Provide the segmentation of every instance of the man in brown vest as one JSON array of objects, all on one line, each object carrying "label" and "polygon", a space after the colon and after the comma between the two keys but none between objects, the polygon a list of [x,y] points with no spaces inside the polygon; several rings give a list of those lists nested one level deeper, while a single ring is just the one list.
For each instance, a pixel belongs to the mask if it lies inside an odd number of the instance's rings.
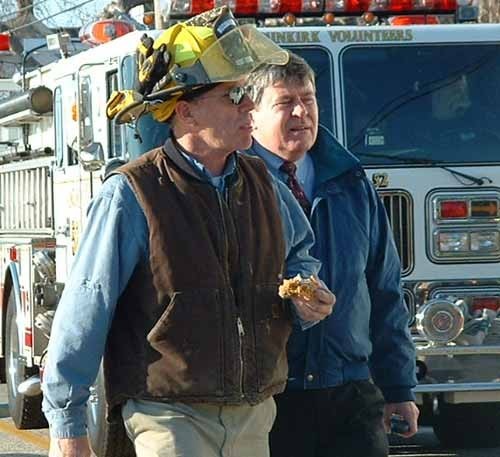
[{"label": "man in brown vest", "polygon": [[109,417],[121,414],[138,457],[268,457],[268,433],[276,416],[273,395],[283,390],[287,378],[286,343],[293,324],[306,328],[330,315],[335,298],[322,283],[308,300],[282,301],[277,290],[284,277],[317,275],[320,264],[307,253],[314,240],[304,214],[286,187],[272,179],[261,161],[235,152],[251,146],[251,101],[241,83],[243,77],[263,62],[286,63],[288,55],[250,26],[239,26],[225,7],[167,29],[154,43],[144,36],[139,49],[139,92],[124,91],[111,95],[107,112],[119,122],[135,121],[142,113],[150,111],[156,119],[170,124],[171,136],[163,146],[126,165],[107,179],[89,211],[89,222],[54,321],[44,380],[44,410],[51,428],[52,443],[50,457],[89,457],[84,407],[103,354]]}]

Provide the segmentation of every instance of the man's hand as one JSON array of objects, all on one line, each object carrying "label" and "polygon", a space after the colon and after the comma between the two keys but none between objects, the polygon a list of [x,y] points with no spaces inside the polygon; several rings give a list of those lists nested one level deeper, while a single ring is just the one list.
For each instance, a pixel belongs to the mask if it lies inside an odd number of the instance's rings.
[{"label": "man's hand", "polygon": [[294,303],[298,316],[305,321],[317,321],[322,320],[331,314],[336,300],[335,296],[326,286],[321,280],[321,286],[315,290],[314,296],[311,300],[307,300],[296,298],[292,298],[292,302]]},{"label": "man's hand", "polygon": [[93,455],[91,452],[87,436],[82,437],[58,439],[54,438],[50,439],[50,444],[49,457],[90,457]]},{"label": "man's hand", "polygon": [[390,424],[391,416],[393,415],[402,416],[409,425],[409,430],[401,435],[408,438],[414,435],[417,431],[418,427],[417,422],[419,414],[419,410],[415,403],[411,401],[406,402],[396,403],[389,403],[385,405],[384,412],[384,425],[388,434],[391,428]]}]

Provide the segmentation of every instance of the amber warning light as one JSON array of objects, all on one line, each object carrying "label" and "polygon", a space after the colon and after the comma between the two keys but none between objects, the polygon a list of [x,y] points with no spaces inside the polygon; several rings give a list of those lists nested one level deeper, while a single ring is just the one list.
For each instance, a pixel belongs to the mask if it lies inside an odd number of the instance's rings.
[{"label": "amber warning light", "polygon": [[499,218],[500,212],[500,207],[498,199],[489,199],[473,200],[465,199],[463,200],[444,200],[439,203],[439,211],[438,215],[440,219],[465,219],[469,218],[478,219],[495,219]]}]

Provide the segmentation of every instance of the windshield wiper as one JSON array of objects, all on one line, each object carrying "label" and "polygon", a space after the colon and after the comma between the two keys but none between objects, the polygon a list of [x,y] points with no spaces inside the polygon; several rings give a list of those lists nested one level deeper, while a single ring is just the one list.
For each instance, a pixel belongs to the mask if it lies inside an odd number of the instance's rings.
[{"label": "windshield wiper", "polygon": [[[388,154],[379,154],[363,153],[359,152],[355,154],[357,155],[365,157],[381,158],[413,164],[432,165],[447,171],[456,177],[459,176],[468,180],[477,185],[481,186],[486,183],[491,183],[493,182],[490,178],[486,177],[480,177],[480,178],[461,172],[455,170],[443,165],[441,161],[426,158],[411,156],[401,157]],[[462,184],[466,184],[461,181],[459,180]]]}]

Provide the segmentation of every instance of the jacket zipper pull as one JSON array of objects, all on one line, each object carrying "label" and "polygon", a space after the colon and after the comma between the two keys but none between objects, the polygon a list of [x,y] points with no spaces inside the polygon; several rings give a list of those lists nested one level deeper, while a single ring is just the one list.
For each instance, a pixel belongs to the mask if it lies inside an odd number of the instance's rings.
[{"label": "jacket zipper pull", "polygon": [[240,348],[239,346],[240,352],[240,385],[241,399],[245,398],[244,387],[244,372],[243,349],[243,337],[245,333],[242,321],[240,317],[238,315],[236,322],[237,322],[237,326],[239,338]]},{"label": "jacket zipper pull", "polygon": [[240,336],[244,336],[245,334],[244,328],[240,317],[237,317],[237,325],[239,333]]}]

